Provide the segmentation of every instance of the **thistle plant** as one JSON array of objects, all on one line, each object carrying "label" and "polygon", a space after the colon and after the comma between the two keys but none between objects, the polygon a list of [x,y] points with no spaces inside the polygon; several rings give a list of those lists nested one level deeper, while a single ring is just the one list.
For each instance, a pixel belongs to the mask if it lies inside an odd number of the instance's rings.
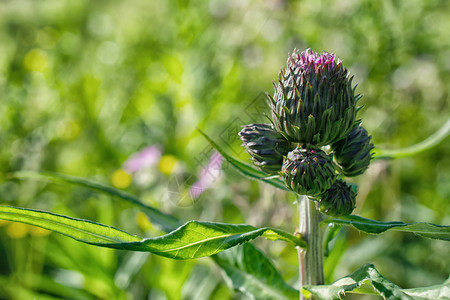
[{"label": "thistle plant", "polygon": [[[154,237],[140,237],[112,227],[90,221],[73,218],[44,211],[6,206],[0,206],[0,219],[38,226],[67,236],[81,242],[96,246],[131,251],[143,251],[173,259],[193,259],[208,256],[221,268],[227,283],[236,291],[242,292],[252,299],[338,299],[348,292],[373,294],[373,290],[359,289],[364,283],[370,285],[374,291],[386,299],[448,299],[449,282],[434,286],[416,289],[402,289],[386,279],[370,264],[364,265],[349,275],[332,283],[325,282],[323,265],[324,251],[333,235],[324,239],[324,227],[346,225],[371,234],[379,234],[389,230],[411,232],[421,237],[450,241],[450,227],[425,223],[383,222],[368,219],[351,214],[357,205],[357,188],[347,182],[348,178],[363,174],[373,159],[390,159],[409,156],[431,148],[450,134],[450,120],[435,134],[425,141],[409,148],[391,151],[376,149],[375,156],[371,137],[357,118],[359,94],[355,94],[355,88],[352,84],[352,77],[335,54],[324,52],[320,54],[308,49],[301,52],[295,51],[289,56],[286,67],[281,70],[273,95],[267,95],[271,113],[271,124],[255,124],[245,125],[239,134],[253,165],[249,165],[233,157],[203,132],[198,130],[218,152],[234,167],[244,175],[296,195],[297,199],[299,226],[291,226],[291,232],[271,227],[256,227],[245,224],[233,224],[199,221],[183,221],[156,208],[143,203],[140,199],[121,190],[85,179],[59,174],[39,172],[18,172],[12,176],[21,179],[29,178],[78,185],[104,193],[114,198],[131,203],[145,213],[152,223],[167,234]],[[259,237],[264,237],[271,240],[280,240],[297,249],[299,261],[299,275],[295,287],[286,283],[280,273],[265,255],[249,242]]]},{"label": "thistle plant", "polygon": [[[288,59],[287,66],[280,71],[278,82],[274,83],[274,96],[268,95],[273,124],[259,124],[258,128],[270,129],[270,135],[278,138],[267,140],[267,131],[256,130],[255,125],[246,125],[240,134],[244,146],[257,166],[270,175],[277,173],[282,177],[287,187],[298,194],[306,196],[320,203],[320,209],[323,213],[331,215],[349,215],[355,207],[355,195],[340,177],[353,177],[361,174],[368,168],[372,155],[371,151],[374,147],[367,132],[356,118],[356,114],[361,107],[356,105],[361,96],[355,93],[356,86],[352,86],[353,77],[334,54],[325,52],[319,54],[308,49],[301,52],[295,50]],[[277,151],[278,145],[282,145],[282,151]],[[253,129],[249,135],[249,127]],[[258,141],[256,149],[254,141]]]},{"label": "thistle plant", "polygon": [[[320,219],[319,212],[332,216],[343,216],[351,214],[355,206],[355,194],[342,178],[344,176],[352,177],[363,173],[369,165],[372,156],[370,151],[374,148],[366,131],[356,119],[356,115],[359,109],[357,103],[361,96],[355,93],[356,86],[352,86],[353,77],[334,54],[325,52],[319,54],[307,49],[301,52],[295,50],[288,59],[287,66],[280,71],[278,82],[274,83],[275,90],[273,96],[268,95],[274,131],[270,134],[285,138],[283,152],[291,144],[291,151],[283,156],[283,162],[280,169],[281,153],[277,152],[277,160],[274,164],[273,152],[255,152],[252,148],[255,139],[259,141],[258,145],[260,149],[273,149],[273,142],[264,143],[265,134],[260,131],[252,131],[252,140],[248,140],[248,125],[240,133],[244,146],[258,166],[271,165],[270,172],[263,168],[260,168],[270,175],[277,171],[285,183],[287,188],[300,195],[299,199],[305,203],[299,206],[299,233],[310,243],[307,251],[299,249],[301,284],[324,284],[323,274],[322,235],[319,226]],[[269,123],[265,127],[270,128]]]}]

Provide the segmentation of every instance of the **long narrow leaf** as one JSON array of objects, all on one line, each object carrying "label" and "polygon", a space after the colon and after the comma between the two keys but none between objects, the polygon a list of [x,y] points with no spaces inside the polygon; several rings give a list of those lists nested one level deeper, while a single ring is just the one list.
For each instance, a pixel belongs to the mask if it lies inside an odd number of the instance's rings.
[{"label": "long narrow leaf", "polygon": [[286,284],[282,277],[272,264],[267,257],[251,244],[243,244],[218,254],[213,257],[214,261],[225,271],[226,278],[229,284],[234,289],[243,293],[254,299],[299,299],[299,291]]},{"label": "long narrow leaf", "polygon": [[350,225],[361,231],[373,234],[379,234],[389,230],[409,232],[428,238],[450,241],[450,226],[437,225],[429,223],[415,223],[393,222],[382,222],[369,219],[354,215],[347,216],[333,219],[327,219],[322,222],[344,225]]},{"label": "long narrow leaf", "polygon": [[164,231],[168,232],[174,230],[182,224],[175,218],[141,202],[140,199],[130,194],[118,189],[82,178],[62,174],[46,172],[22,171],[13,173],[13,177],[18,178],[27,178],[41,180],[74,184],[95,190],[127,201],[141,208],[144,213],[149,217],[151,221],[160,226]]},{"label": "long narrow leaf", "polygon": [[242,174],[250,178],[262,181],[270,184],[280,189],[284,190],[289,191],[286,186],[281,180],[274,178],[269,177],[263,172],[255,169],[249,165],[242,162],[234,158],[230,155],[207,135],[204,132],[197,128],[198,131],[204,136],[214,149],[218,151],[228,162]]},{"label": "long narrow leaf", "polygon": [[374,159],[391,159],[402,158],[412,156],[422,152],[430,149],[437,145],[445,139],[450,133],[450,118],[440,129],[423,141],[412,146],[400,149],[392,150],[382,149],[376,148],[374,151]]},{"label": "long narrow leaf", "polygon": [[29,209],[4,206],[0,206],[0,219],[24,223],[44,228],[52,231],[57,232],[82,242],[99,246],[119,245],[123,243],[137,242],[143,239],[112,227],[89,221],[69,217],[52,213]]},{"label": "long narrow leaf", "polygon": [[192,221],[165,235],[153,238],[143,239],[112,227],[89,221],[72,218],[47,212],[28,209],[4,206],[0,206],[0,219],[25,223],[37,226],[63,234],[82,242],[99,246],[127,250],[148,252],[175,259],[191,259],[213,255],[227,249],[246,242],[261,236],[273,239],[285,240],[301,247],[306,247],[305,241],[286,232],[270,228],[258,228],[248,225],[238,225]]},{"label": "long narrow leaf", "polygon": [[369,290],[360,288],[368,281],[370,285],[377,294],[381,295],[384,299],[391,300],[408,300],[417,299],[428,300],[449,299],[450,283],[448,282],[443,284],[430,287],[414,289],[402,289],[385,278],[378,272],[372,264],[367,264],[357,270],[353,273],[337,281],[330,285],[314,286],[304,286],[303,289],[307,291],[302,293],[308,296],[314,295],[318,299],[328,300],[333,299],[340,299],[344,294],[349,292],[361,294],[373,294],[373,292]]}]

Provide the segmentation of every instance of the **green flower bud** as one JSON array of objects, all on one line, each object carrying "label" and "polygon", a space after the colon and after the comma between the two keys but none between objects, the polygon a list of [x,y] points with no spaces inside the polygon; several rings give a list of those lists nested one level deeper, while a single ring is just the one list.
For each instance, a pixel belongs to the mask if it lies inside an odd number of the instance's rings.
[{"label": "green flower bud", "polygon": [[248,153],[251,155],[253,163],[263,171],[271,175],[275,175],[280,172],[283,162],[283,157],[292,149],[291,145],[283,136],[273,129],[272,125],[268,124],[252,124],[248,125],[245,125],[239,134]]},{"label": "green flower bud", "polygon": [[361,126],[355,126],[345,138],[331,145],[334,152],[334,156],[341,168],[344,175],[349,177],[353,177],[362,174],[369,166],[372,155],[370,152],[375,147],[371,142],[371,136],[369,136],[366,130]]},{"label": "green flower bud", "polygon": [[347,69],[342,66],[342,62],[332,53],[323,52],[323,54],[314,53],[309,48],[302,52],[295,51],[288,60],[286,69],[282,69],[279,75],[279,81],[274,83],[275,91],[273,97],[269,95],[273,121],[275,129],[281,133],[290,141],[305,144],[309,144],[319,147],[327,145],[339,140],[346,136],[355,124],[355,117],[359,108],[355,106],[361,95],[355,95],[355,88],[352,88],[352,80]]},{"label": "green flower bud", "polygon": [[345,216],[351,214],[355,207],[356,201],[356,194],[348,184],[344,181],[340,180],[336,180],[332,186],[326,192],[322,194],[319,200],[319,207],[320,211],[328,215],[333,216]]},{"label": "green flower bud", "polygon": [[323,151],[319,149],[310,149],[298,148],[288,153],[288,154],[284,161],[281,174],[288,188],[299,194],[311,196],[315,196],[320,194],[329,189],[336,179],[336,173],[331,156],[328,155]]}]

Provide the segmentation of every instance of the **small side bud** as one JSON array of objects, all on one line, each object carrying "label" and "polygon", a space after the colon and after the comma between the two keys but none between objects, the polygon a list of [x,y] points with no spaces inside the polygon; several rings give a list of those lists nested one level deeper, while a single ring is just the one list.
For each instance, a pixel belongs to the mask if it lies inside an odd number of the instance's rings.
[{"label": "small side bud", "polygon": [[366,130],[361,126],[355,126],[345,138],[331,145],[334,152],[334,156],[341,168],[342,172],[345,176],[352,177],[363,174],[368,167],[372,158],[371,151],[375,146],[371,143],[371,136],[369,136]]},{"label": "small side bud", "polygon": [[356,194],[348,184],[344,181],[340,180],[336,180],[329,190],[323,193],[319,201],[319,208],[321,212],[331,216],[345,216],[351,214],[355,207],[356,201]]},{"label": "small side bud", "polygon": [[335,168],[332,161],[332,158],[323,151],[319,149],[309,149],[299,148],[290,152],[285,159],[283,165],[281,174],[288,188],[299,194],[311,196],[317,196],[328,190],[336,179],[336,175]]},{"label": "small side bud", "polygon": [[248,124],[250,125],[245,125],[239,134],[244,146],[249,154],[251,155],[253,163],[264,172],[271,175],[275,175],[280,172],[283,162],[283,158],[291,149],[291,145],[283,136],[273,129],[270,124]]}]

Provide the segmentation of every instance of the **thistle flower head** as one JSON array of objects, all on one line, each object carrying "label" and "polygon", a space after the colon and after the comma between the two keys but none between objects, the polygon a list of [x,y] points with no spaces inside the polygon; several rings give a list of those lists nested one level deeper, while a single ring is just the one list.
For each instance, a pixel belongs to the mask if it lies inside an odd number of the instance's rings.
[{"label": "thistle flower head", "polygon": [[287,67],[282,69],[279,75],[279,81],[274,84],[275,90],[273,97],[269,96],[274,127],[290,141],[305,144],[309,144],[319,147],[324,146],[341,139],[346,136],[355,123],[355,119],[357,110],[356,103],[361,96],[354,94],[354,89],[351,84],[352,80],[347,70],[343,67],[342,63],[334,54],[325,52],[322,55],[307,49],[302,52],[295,51],[288,60]]},{"label": "thistle flower head", "polygon": [[331,157],[323,151],[319,149],[314,149],[298,148],[288,153],[288,154],[283,163],[281,174],[288,188],[299,194],[313,196],[319,195],[330,188],[333,183],[336,179],[335,169],[333,165]]},{"label": "thistle flower head", "polygon": [[351,213],[355,207],[356,200],[356,194],[349,185],[345,182],[341,180],[336,180],[330,189],[329,189],[322,194],[319,203],[319,207],[320,211],[328,215],[333,216],[343,216],[351,214]]},{"label": "thistle flower head", "polygon": [[273,129],[272,125],[268,124],[248,124],[250,125],[245,125],[239,134],[244,146],[249,154],[251,155],[253,163],[263,171],[271,175],[279,174],[283,163],[283,158],[291,149],[290,143],[279,133]]}]

